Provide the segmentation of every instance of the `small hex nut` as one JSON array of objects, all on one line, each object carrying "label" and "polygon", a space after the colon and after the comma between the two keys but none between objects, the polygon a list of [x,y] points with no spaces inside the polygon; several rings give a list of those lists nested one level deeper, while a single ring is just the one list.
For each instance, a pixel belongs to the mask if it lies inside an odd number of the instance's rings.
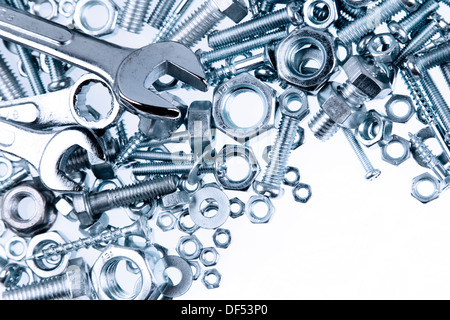
[{"label": "small hex nut", "polygon": [[381,115],[377,112],[373,110],[368,112],[367,116],[364,120],[359,126],[357,130],[356,135],[357,139],[364,145],[368,147],[371,147],[377,144],[385,142],[390,140],[391,138],[393,126],[392,121]]},{"label": "small hex nut", "polygon": [[[235,219],[244,215],[245,211],[245,204],[243,201],[236,197],[230,199],[230,217],[234,219]],[[233,210],[234,207],[238,206],[238,210]]]},{"label": "small hex nut", "polygon": [[[224,249],[228,248],[231,243],[231,234],[230,230],[221,228],[219,228],[214,232],[213,237],[213,241],[216,247],[219,248]],[[220,238],[225,237],[225,240],[224,240]]]},{"label": "small hex nut", "polygon": [[[389,141],[381,145],[382,156],[382,160],[383,160],[393,165],[398,166],[406,161],[410,158],[411,155],[410,146],[411,148],[410,141],[401,137],[396,135],[392,135]],[[389,150],[390,147],[395,144],[400,145],[403,149],[403,153],[398,156],[395,156],[390,153]]]},{"label": "small hex nut", "polygon": [[199,259],[202,264],[206,267],[208,267],[213,266],[217,264],[219,259],[219,254],[215,248],[213,247],[206,247],[208,248],[203,248],[200,254]]},{"label": "small hex nut", "polygon": [[393,35],[389,33],[383,34],[377,34],[369,41],[368,46],[368,50],[369,52],[376,62],[383,63],[391,63],[395,61],[400,52],[400,46],[397,40],[393,36]]},{"label": "small hex nut", "polygon": [[192,270],[193,276],[193,278],[192,278],[194,281],[199,279],[202,273],[202,268],[199,262],[195,260],[190,260],[186,262],[190,265],[190,266]]},{"label": "small hex nut", "polygon": [[[301,176],[300,174],[300,170],[298,168],[290,166],[289,165],[286,169],[283,180],[283,182],[285,185],[293,187],[297,185],[297,184],[300,180]],[[294,175],[294,179],[293,179],[288,176],[293,175]]]},{"label": "small hex nut", "polygon": [[[412,182],[412,188],[411,195],[415,198],[421,202],[425,204],[437,199],[441,193],[441,184],[439,180],[435,177],[429,173],[424,173],[414,178]],[[430,182],[433,186],[433,192],[426,195],[419,193],[419,185],[424,182]]]},{"label": "small hex nut", "polygon": [[177,219],[172,213],[168,212],[162,212],[158,215],[157,219],[156,224],[162,231],[166,232],[174,229],[177,223]]},{"label": "small hex nut", "polygon": [[240,22],[241,20],[245,18],[248,12],[247,8],[241,1],[237,0],[213,0],[216,4],[220,11],[236,23]]},{"label": "small hex nut", "polygon": [[[413,116],[416,113],[414,103],[410,96],[395,94],[386,102],[385,108],[387,117],[392,121],[398,123],[407,123]],[[395,106],[400,103],[407,104],[408,110],[401,115],[398,114],[398,110],[396,113]]]},{"label": "small hex nut", "polygon": [[[268,197],[261,195],[255,195],[250,198],[246,206],[246,213],[251,223],[258,224],[268,223],[272,217],[275,211],[275,207],[273,205],[271,201]],[[259,213],[255,212],[255,205],[259,203],[264,203],[267,209],[264,215],[260,215]]]},{"label": "small hex nut", "polygon": [[[181,257],[186,260],[193,260],[198,258],[202,252],[203,246],[199,239],[194,235],[189,235],[191,236],[182,236],[179,240],[177,245],[176,250],[180,256]],[[190,243],[194,245],[194,249],[188,251],[186,247],[188,243]]]},{"label": "small hex nut", "polygon": [[215,289],[219,287],[221,282],[222,277],[220,273],[219,273],[217,269],[213,268],[205,271],[202,278],[202,282],[208,290],[209,289]]},{"label": "small hex nut", "polygon": [[[188,234],[192,234],[196,232],[196,231],[201,228],[193,222],[189,215],[189,209],[184,209],[179,216],[177,224],[179,230]],[[186,225],[186,220],[190,220],[191,224],[192,225]]]},{"label": "small hex nut", "polygon": [[301,90],[293,87],[285,90],[280,96],[278,100],[280,106],[280,110],[283,115],[293,118],[300,121],[306,117],[309,113],[308,101],[306,94]]},{"label": "small hex nut", "polygon": [[[312,191],[310,185],[302,183],[298,183],[293,189],[292,191],[294,198],[294,200],[300,203],[307,203],[310,199],[312,195]],[[305,195],[299,193],[303,190],[307,192],[306,193]]]},{"label": "small hex nut", "polygon": [[[75,27],[85,33],[94,36],[101,36],[106,35],[112,33],[115,29],[117,22],[119,9],[115,3],[109,0],[80,0],[76,3],[75,10],[73,16],[73,22]],[[94,5],[100,5],[104,7],[108,12],[108,19],[103,26],[99,27],[92,27],[86,19],[86,11],[90,10]]]}]

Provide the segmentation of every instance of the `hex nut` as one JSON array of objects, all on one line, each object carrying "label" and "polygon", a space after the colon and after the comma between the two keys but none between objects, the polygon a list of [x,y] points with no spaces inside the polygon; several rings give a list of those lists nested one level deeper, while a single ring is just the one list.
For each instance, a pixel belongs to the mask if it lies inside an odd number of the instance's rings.
[{"label": "hex nut", "polygon": [[[75,27],[86,34],[99,37],[105,35],[112,33],[115,29],[117,22],[118,14],[119,10],[116,4],[109,0],[80,0],[75,4],[75,9],[73,15],[73,23]],[[92,27],[86,19],[86,12],[96,5],[100,5],[105,8],[108,12],[108,19],[104,25],[100,27]]]},{"label": "hex nut", "polygon": [[194,281],[199,279],[202,273],[202,268],[199,262],[195,260],[189,260],[191,261],[187,261],[190,266],[192,270],[193,276],[193,278],[192,278]]},{"label": "hex nut", "polygon": [[[213,268],[205,271],[202,278],[202,282],[208,290],[209,289],[214,289],[219,287],[221,282],[222,277],[220,273],[219,273],[217,269]],[[213,282],[211,278],[215,279],[214,280]]]},{"label": "hex nut", "polygon": [[[244,215],[245,211],[245,204],[243,201],[236,197],[230,199],[230,217],[234,219],[235,219]],[[238,210],[233,210],[233,207],[236,207],[236,205],[238,206]]]},{"label": "hex nut", "polygon": [[236,23],[238,23],[243,19],[245,18],[248,12],[248,10],[246,6],[238,0],[213,0],[216,4],[220,11],[223,13],[233,21]]},{"label": "hex nut", "polygon": [[376,62],[381,63],[391,63],[395,61],[398,56],[400,52],[400,46],[397,40],[393,36],[392,34],[388,33],[382,34],[377,34],[369,41],[368,46],[368,50],[370,54]]},{"label": "hex nut", "polygon": [[[424,173],[414,178],[412,182],[412,188],[411,195],[416,199],[425,204],[437,199],[441,193],[441,184],[439,180],[435,177],[429,173]],[[419,193],[419,185],[424,182],[428,182],[432,184],[434,189],[430,194],[426,195]]]},{"label": "hex nut", "polygon": [[[411,155],[410,148],[411,146],[410,141],[401,137],[396,135],[392,135],[389,141],[381,145],[382,156],[382,160],[383,160],[393,165],[398,166],[403,163],[409,159]],[[394,156],[389,153],[389,148],[394,144],[400,144],[403,149],[403,153],[399,156]]]},{"label": "hex nut", "polygon": [[[297,184],[300,180],[301,176],[300,175],[300,171],[298,168],[290,166],[289,165],[286,169],[283,180],[283,182],[285,185],[293,187],[297,185]],[[295,178],[293,179],[288,176],[292,175],[293,174]]]},{"label": "hex nut", "polygon": [[[246,214],[250,221],[255,224],[259,224],[268,223],[272,217],[275,211],[275,207],[273,205],[271,201],[268,197],[261,195],[255,195],[250,198],[246,206]],[[266,212],[262,215],[254,210],[255,205],[259,203],[263,203],[267,208]]]},{"label": "hex nut", "polygon": [[177,218],[170,212],[162,212],[158,215],[157,219],[156,224],[162,231],[166,232],[174,229],[177,223]]},{"label": "hex nut", "polygon": [[386,142],[390,140],[391,138],[393,126],[392,121],[384,117],[374,110],[370,110],[364,120],[359,126],[356,132],[356,137],[364,146],[371,147],[377,144]]},{"label": "hex nut", "polygon": [[215,248],[213,247],[206,247],[208,248],[203,248],[200,254],[199,259],[202,264],[206,267],[208,267],[213,266],[217,264],[219,259],[219,254]]},{"label": "hex nut", "polygon": [[[231,234],[230,230],[221,228],[219,228],[214,232],[213,237],[213,241],[216,247],[219,248],[224,249],[228,248],[231,243]],[[221,237],[225,237],[225,240],[222,240]]]},{"label": "hex nut", "polygon": [[59,214],[60,214],[66,218],[71,221],[77,221],[77,218],[73,208],[72,200],[66,196],[64,195],[59,195],[59,196],[55,198],[55,203],[54,205],[58,213]]},{"label": "hex nut", "polygon": [[[200,227],[193,222],[189,215],[189,211],[188,209],[184,209],[179,216],[177,225],[179,230],[186,233],[191,234],[195,233]],[[191,225],[187,225],[186,222],[187,218],[191,220]]]},{"label": "hex nut", "polygon": [[[191,236],[182,236],[179,240],[176,249],[177,252],[180,256],[181,257],[186,260],[193,260],[198,258],[202,252],[203,246],[199,239],[195,236],[193,235],[189,235]],[[186,247],[189,243],[193,244],[194,246],[193,250],[188,251]]]},{"label": "hex nut", "polygon": [[[416,112],[414,103],[410,96],[395,94],[386,102],[385,108],[387,117],[392,121],[398,123],[407,123],[413,116]],[[408,110],[402,115],[398,115],[398,112],[395,111],[395,105],[400,102],[403,102],[408,106]]]},{"label": "hex nut", "polygon": [[[303,17],[305,24],[313,28],[318,29],[324,30],[331,26],[336,20],[338,16],[338,14],[335,2],[331,0],[307,0],[303,5]],[[324,20],[322,16],[319,20],[315,13],[317,8],[321,8],[318,6],[326,6],[327,8],[328,16]]]},{"label": "hex nut", "polygon": [[307,97],[304,91],[298,89],[293,87],[287,89],[282,93],[278,99],[280,111],[283,115],[293,118],[299,121],[305,118],[309,114],[309,110]]},{"label": "hex nut", "polygon": [[[300,203],[307,203],[310,199],[312,195],[312,193],[311,186],[307,184],[302,183],[298,183],[293,189],[292,191],[294,198],[294,200]],[[306,190],[306,195],[302,195],[298,192],[301,190]]]}]

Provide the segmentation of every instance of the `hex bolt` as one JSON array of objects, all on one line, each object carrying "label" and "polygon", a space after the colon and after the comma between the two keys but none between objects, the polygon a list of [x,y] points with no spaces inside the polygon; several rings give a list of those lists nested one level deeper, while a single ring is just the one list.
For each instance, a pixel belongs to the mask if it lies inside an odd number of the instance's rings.
[{"label": "hex bolt", "polygon": [[450,61],[450,42],[448,39],[447,41],[433,48],[428,51],[423,53],[419,56],[409,56],[406,61],[407,61],[407,67],[412,74],[417,77],[421,76],[423,72],[439,65],[446,61]]},{"label": "hex bolt", "polygon": [[381,173],[380,169],[375,169],[370,161],[370,160],[351,130],[347,128],[342,128],[342,130],[351,147],[355,153],[358,159],[362,165],[366,173],[365,179],[371,181],[379,177]]},{"label": "hex bolt", "polygon": [[[188,174],[192,169],[195,163],[192,162],[188,163],[160,163],[140,164],[134,165],[132,171],[134,175],[139,176],[149,175],[172,174]],[[216,170],[216,166],[202,165],[199,169],[198,173],[201,174],[210,173],[214,173]]]},{"label": "hex bolt", "polygon": [[120,28],[130,32],[138,34],[143,30],[151,5],[152,0],[127,0],[118,20],[118,24]]},{"label": "hex bolt", "polygon": [[264,35],[268,32],[275,30],[290,24],[300,25],[303,21],[300,11],[301,11],[302,5],[297,2],[291,2],[287,7],[265,15],[264,16],[260,16],[227,29],[212,32],[208,37],[208,43],[211,48],[219,48],[251,38]]},{"label": "hex bolt", "polygon": [[37,282],[32,283],[28,285],[11,287],[6,288],[2,296],[3,300],[44,300],[67,299],[72,299],[90,294],[90,284],[88,272],[85,264],[81,261],[76,264],[69,265],[67,271],[63,274],[43,279]]},{"label": "hex bolt", "polygon": [[[196,11],[177,26],[174,29],[167,38],[167,40],[178,42],[183,44],[187,47],[192,47],[195,45],[211,32],[214,28],[218,24],[227,17],[226,12],[222,11],[225,1],[220,2],[216,0],[208,0],[202,5]],[[232,5],[241,8],[237,10],[232,10],[237,12],[236,16],[231,17],[236,23],[242,20],[247,15],[247,8],[239,2],[235,0],[230,0],[225,2],[233,3]]]},{"label": "hex bolt", "polygon": [[288,31],[285,29],[277,31],[267,34],[263,36],[232,45],[207,52],[200,53],[200,59],[202,63],[206,66],[218,61],[244,53],[253,50],[264,47],[266,45],[273,42],[278,42],[284,39],[288,35]]},{"label": "hex bolt", "polygon": [[400,53],[395,62],[397,64],[403,61],[405,57],[415,53],[417,51],[431,39],[435,34],[444,32],[448,27],[447,23],[438,15],[434,15],[429,23],[421,30],[417,34],[406,46]]},{"label": "hex bolt", "polygon": [[254,190],[259,194],[271,197],[276,197],[280,195],[282,185],[294,139],[297,133],[300,121],[309,113],[308,102],[307,104],[306,94],[298,89],[291,88],[286,90],[280,97],[279,100],[281,115],[277,136],[272,146],[269,156],[269,162],[266,168],[263,176],[261,180],[256,180],[253,185]]},{"label": "hex bolt", "polygon": [[424,3],[420,8],[420,9],[413,13],[408,15],[399,22],[391,21],[388,25],[390,31],[394,36],[398,40],[403,43],[409,42],[410,38],[410,34],[417,30],[421,29],[427,19],[431,13],[436,12],[439,8],[439,3],[434,0],[429,0]]},{"label": "hex bolt", "polygon": [[1,99],[6,100],[11,100],[18,99],[25,96],[25,91],[19,81],[2,55],[0,55],[0,95]]},{"label": "hex bolt", "polygon": [[29,173],[25,168],[23,168],[14,174],[6,180],[1,182],[0,185],[0,194],[11,188],[18,183],[28,177]]},{"label": "hex bolt", "polygon": [[50,76],[50,82],[47,87],[48,91],[52,92],[67,88],[71,86],[73,82],[71,78],[66,76],[64,68],[64,64],[60,61],[49,56],[45,56],[45,64],[47,65]]},{"label": "hex bolt", "polygon": [[190,6],[194,0],[182,0],[174,10],[169,16],[167,16],[160,29],[160,30],[153,40],[152,42],[154,43],[162,41],[165,41],[168,36],[172,31],[175,26],[179,23],[183,15],[187,10]]},{"label": "hex bolt", "polygon": [[376,7],[366,15],[359,18],[336,33],[337,35],[343,42],[348,44],[353,42],[357,42],[376,28],[383,23],[387,21],[400,11],[405,10],[412,11],[416,9],[418,4],[416,0],[386,0]]},{"label": "hex bolt", "polygon": [[148,24],[156,29],[160,29],[163,25],[164,21],[171,11],[175,5],[176,1],[177,0],[159,0],[154,9],[148,20]]}]

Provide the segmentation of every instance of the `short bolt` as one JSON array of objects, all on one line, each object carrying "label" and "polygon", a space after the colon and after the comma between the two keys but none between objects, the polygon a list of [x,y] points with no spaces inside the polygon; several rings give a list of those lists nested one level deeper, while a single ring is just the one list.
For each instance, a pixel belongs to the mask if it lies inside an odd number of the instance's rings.
[{"label": "short bolt", "polygon": [[3,100],[12,100],[20,98],[25,97],[25,91],[19,81],[2,55],[0,55],[0,98]]},{"label": "short bolt", "polygon": [[380,169],[375,169],[370,161],[370,160],[351,130],[347,128],[342,128],[342,130],[351,147],[355,153],[358,159],[361,163],[366,173],[365,178],[370,181],[375,179],[379,177],[381,173]]},{"label": "short bolt", "polygon": [[64,65],[62,62],[47,55],[45,58],[45,62],[49,70],[50,79],[51,81],[48,86],[48,92],[52,92],[67,88],[71,86],[73,82],[71,78],[65,75]]},{"label": "short bolt", "polygon": [[148,24],[154,28],[159,30],[162,26],[166,18],[175,5],[176,1],[177,0],[159,0],[154,9],[148,20]]},{"label": "short bolt", "polygon": [[120,28],[133,33],[139,33],[143,30],[151,5],[152,0],[127,0],[123,9],[120,14],[118,22]]},{"label": "short bolt", "polygon": [[419,3],[415,0],[386,0],[376,7],[365,16],[361,17],[342,29],[337,33],[338,37],[345,43],[349,44],[350,43],[357,42],[372,31],[376,29],[378,26],[387,21],[400,11],[404,10],[413,11],[417,9]]},{"label": "short bolt", "polygon": [[212,32],[208,37],[208,43],[211,48],[220,48],[228,45],[234,43],[257,36],[265,35],[267,32],[275,30],[290,24],[299,25],[303,22],[301,11],[302,5],[297,2],[292,2],[283,9],[261,16],[255,18],[224,30],[216,31]]}]

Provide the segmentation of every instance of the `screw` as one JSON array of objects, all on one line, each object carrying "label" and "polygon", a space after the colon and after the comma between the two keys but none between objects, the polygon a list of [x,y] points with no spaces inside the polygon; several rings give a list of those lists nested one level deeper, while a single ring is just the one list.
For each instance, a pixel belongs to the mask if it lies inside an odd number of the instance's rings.
[{"label": "screw", "polygon": [[431,13],[436,12],[439,8],[439,3],[433,0],[429,0],[424,3],[419,10],[407,16],[399,22],[391,21],[388,25],[390,31],[394,36],[398,40],[403,43],[407,43],[410,39],[410,34],[416,30],[419,30],[424,24],[426,20]]},{"label": "screw", "polygon": [[449,62],[442,64],[440,67],[446,81],[449,87],[450,87],[450,63]]},{"label": "screw", "polygon": [[4,100],[12,100],[20,98],[25,96],[25,92],[22,86],[19,81],[16,77],[8,64],[2,55],[0,55],[0,97]]},{"label": "screw", "polygon": [[174,153],[164,152],[138,151],[133,153],[132,153],[130,157],[131,159],[140,160],[163,161],[180,162],[184,163],[189,162],[193,162],[195,157],[191,154],[185,154],[184,152]]},{"label": "screw", "polygon": [[297,2],[292,2],[283,9],[253,19],[239,24],[227,29],[212,32],[208,37],[208,43],[211,48],[218,48],[226,46],[232,43],[236,43],[243,40],[263,35],[270,31],[276,30],[289,24],[300,25],[303,21],[301,14],[302,5]]},{"label": "screw", "polygon": [[12,287],[7,287],[1,298],[7,300],[43,300],[66,299],[72,299],[90,294],[90,290],[89,277],[86,264],[79,258],[70,265],[65,273],[57,276],[46,278],[28,285]]},{"label": "screw", "polygon": [[122,120],[120,120],[116,125],[116,129],[118,138],[119,146],[121,149],[128,144],[128,138],[125,126],[125,122]]},{"label": "screw", "polygon": [[[186,174],[190,173],[194,165],[193,161],[188,163],[158,163],[142,164],[138,164],[134,165],[132,171],[135,176],[153,175],[168,174]],[[198,174],[214,173],[216,171],[216,167],[211,165],[203,165],[198,169]]]},{"label": "screw", "polygon": [[45,56],[45,62],[49,69],[49,73],[51,81],[48,86],[48,92],[52,92],[67,88],[71,86],[73,82],[71,78],[65,75],[64,64],[60,61],[49,56]]},{"label": "screw", "polygon": [[0,183],[0,194],[4,192],[12,187],[16,184],[28,177],[29,173],[25,168],[23,168],[17,172],[10,177],[6,180]]},{"label": "screw", "polygon": [[343,127],[342,130],[351,147],[355,153],[358,159],[361,163],[366,173],[365,178],[370,181],[375,179],[379,177],[381,173],[380,169],[375,169],[369,159],[367,155],[364,151],[351,130]]},{"label": "screw", "polygon": [[138,131],[139,132],[136,132],[134,136],[130,138],[128,142],[117,156],[115,161],[115,165],[116,167],[122,164],[126,161],[128,160],[131,155],[140,145],[146,138],[146,137],[142,132]]},{"label": "screw", "polygon": [[286,90],[280,97],[279,100],[281,115],[277,136],[272,146],[269,156],[269,161],[261,181],[256,180],[253,185],[254,190],[260,194],[271,197],[275,197],[280,196],[281,188],[286,170],[287,164],[294,141],[300,122],[309,112],[306,94],[298,89],[291,88]]},{"label": "screw", "polygon": [[405,10],[412,11],[416,9],[418,4],[416,0],[386,0],[376,7],[366,15],[359,18],[341,30],[337,32],[338,37],[345,43],[357,42],[384,22],[385,22],[391,18],[400,11]]},{"label": "screw", "polygon": [[152,0],[127,0],[124,8],[121,13],[118,23],[119,27],[127,31],[134,33],[140,33],[143,29],[145,22],[149,12]]},{"label": "screw", "polygon": [[[167,40],[183,43],[187,47],[192,47],[211,32],[227,15],[221,10],[221,6],[217,0],[208,0],[201,6],[190,16],[178,25],[170,34],[167,38]],[[236,23],[242,20],[247,15],[247,8],[239,2],[233,0],[234,6],[236,6],[236,16],[229,17]]]},{"label": "screw", "polygon": [[450,41],[447,41],[437,46],[424,53],[420,56],[409,56],[407,59],[407,67],[411,72],[415,76],[420,77],[424,71],[428,70],[441,64],[442,62],[450,60]]},{"label": "screw", "polygon": [[159,0],[159,1],[156,5],[148,21],[148,24],[157,29],[161,28],[164,22],[164,21],[169,14],[170,12],[173,8],[176,2],[176,0]]},{"label": "screw", "polygon": [[367,11],[365,7],[357,8],[353,7],[344,1],[340,0],[341,1],[336,1],[337,7],[337,9],[339,13],[339,17],[337,21],[335,22],[335,26],[339,29],[341,29],[348,25],[348,24],[353,22],[357,19],[365,15]]},{"label": "screw", "polygon": [[190,135],[188,131],[185,131],[181,132],[174,133],[168,138],[159,140],[155,140],[141,143],[138,147],[140,148],[155,147],[163,145],[170,143],[180,143],[186,141],[190,141]]},{"label": "screw", "polygon": [[282,30],[267,34],[263,36],[259,37],[239,43],[207,52],[200,53],[200,59],[203,64],[206,65],[212,64],[213,62],[225,59],[243,53],[263,47],[269,43],[274,42],[278,42],[285,38],[288,34],[288,30],[284,29]]}]

